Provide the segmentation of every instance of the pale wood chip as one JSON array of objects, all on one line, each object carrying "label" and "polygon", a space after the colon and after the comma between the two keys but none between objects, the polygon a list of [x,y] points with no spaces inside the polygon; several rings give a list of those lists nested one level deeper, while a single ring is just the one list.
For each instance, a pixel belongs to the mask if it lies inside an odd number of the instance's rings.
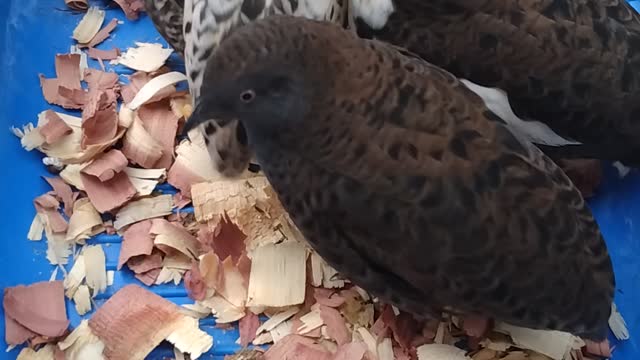
[{"label": "pale wood chip", "polygon": [[465,351],[458,348],[450,345],[438,344],[428,344],[420,346],[417,350],[418,356],[418,360],[471,360],[471,358],[465,355],[466,353]]},{"label": "pale wood chip", "polygon": [[85,314],[91,310],[91,296],[89,291],[89,287],[85,285],[80,285],[77,289],[73,296],[73,299],[77,313],[81,316]]},{"label": "pale wood chip", "polygon": [[86,278],[85,279],[87,284],[93,291],[93,297],[105,291],[107,286],[106,263],[105,253],[104,252],[101,245],[95,245],[89,246],[89,245],[84,248],[83,252],[85,265]]},{"label": "pale wood chip", "polygon": [[562,360],[567,352],[571,351],[574,340],[574,336],[564,332],[555,331],[537,330],[519,327],[503,323],[497,323],[494,330],[500,332],[507,334],[512,338],[515,345],[523,349],[532,350],[545,355],[555,360]]},{"label": "pale wood chip", "polygon": [[171,214],[173,207],[173,197],[170,195],[161,195],[153,197],[145,198],[131,202],[124,206],[117,214],[114,223],[115,230],[120,230],[126,226],[136,222],[148,219],[166,216]]},{"label": "pale wood chip", "polygon": [[271,317],[266,321],[257,329],[256,333],[259,334],[273,330],[274,328],[292,317],[301,310],[297,307],[291,307],[284,311],[277,313]]},{"label": "pale wood chip", "polygon": [[78,327],[75,328],[65,339],[58,343],[58,347],[65,352],[65,358],[68,360],[82,360],[87,359],[104,360],[103,352],[105,345],[92,331],[87,320],[83,319]]},{"label": "pale wood chip", "polygon": [[68,229],[66,235],[66,240],[82,244],[87,239],[105,230],[103,224],[102,219],[100,215],[88,198],[83,198],[76,201],[73,206],[74,210],[69,222]]},{"label": "pale wood chip", "polygon": [[252,263],[249,284],[247,305],[252,306],[261,306],[282,307],[300,304],[304,301],[306,282],[306,262],[307,252],[305,246],[298,242],[287,241],[279,244],[269,244],[256,248],[252,254]]}]

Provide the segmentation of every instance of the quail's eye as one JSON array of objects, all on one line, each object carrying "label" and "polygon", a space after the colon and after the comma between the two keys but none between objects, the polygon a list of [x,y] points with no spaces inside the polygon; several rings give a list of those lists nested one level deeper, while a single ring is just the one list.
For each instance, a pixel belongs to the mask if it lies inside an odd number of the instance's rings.
[{"label": "quail's eye", "polygon": [[256,94],[255,93],[253,90],[245,90],[240,94],[240,98],[244,103],[248,103],[254,100]]}]

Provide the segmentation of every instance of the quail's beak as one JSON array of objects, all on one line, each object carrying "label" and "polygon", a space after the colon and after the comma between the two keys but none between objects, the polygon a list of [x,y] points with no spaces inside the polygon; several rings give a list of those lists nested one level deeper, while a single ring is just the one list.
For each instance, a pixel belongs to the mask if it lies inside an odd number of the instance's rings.
[{"label": "quail's beak", "polygon": [[202,103],[198,102],[194,110],[189,118],[186,122],[183,128],[182,132],[182,136],[186,136],[192,129],[196,128],[200,125],[208,120],[207,116],[203,116]]}]

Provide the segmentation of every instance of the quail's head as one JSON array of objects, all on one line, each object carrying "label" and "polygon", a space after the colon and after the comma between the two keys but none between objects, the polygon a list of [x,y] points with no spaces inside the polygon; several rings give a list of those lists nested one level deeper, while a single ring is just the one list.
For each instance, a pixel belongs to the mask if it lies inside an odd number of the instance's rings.
[{"label": "quail's head", "polygon": [[[225,172],[231,175],[236,175],[245,170],[248,164],[250,155],[249,149],[258,136],[272,138],[277,137],[291,127],[300,126],[301,118],[305,111],[306,103],[302,81],[296,78],[295,74],[278,66],[255,65],[256,70],[236,77],[230,74],[207,77],[199,100],[191,117],[185,126],[185,132],[200,125],[203,130],[212,158],[219,157],[224,161],[233,158],[232,168]],[[232,135],[225,133],[226,129],[235,129]],[[246,152],[239,153],[240,148],[247,148]],[[225,135],[220,142],[219,133]]]}]

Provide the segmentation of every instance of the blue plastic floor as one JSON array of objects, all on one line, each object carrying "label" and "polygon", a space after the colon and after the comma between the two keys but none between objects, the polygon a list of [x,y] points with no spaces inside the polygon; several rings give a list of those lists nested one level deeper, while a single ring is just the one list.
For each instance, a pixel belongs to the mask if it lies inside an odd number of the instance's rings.
[{"label": "blue plastic floor", "polygon": [[[67,11],[63,0],[0,0],[0,119],[0,164],[5,170],[0,173],[0,189],[5,189],[4,206],[0,206],[0,288],[50,279],[53,268],[45,258],[46,245],[44,241],[34,243],[26,240],[27,231],[34,214],[32,199],[50,189],[40,177],[47,174],[40,161],[41,157],[36,151],[29,153],[21,148],[18,140],[9,131],[9,127],[35,121],[38,113],[51,107],[43,99],[37,74],[42,73],[48,77],[54,77],[54,56],[58,53],[68,53],[72,43],[71,34],[82,15]],[[614,360],[636,360],[640,351],[640,172],[634,172],[620,180],[610,168],[609,173],[598,195],[591,203],[608,243],[614,263],[618,285],[616,301],[630,328],[631,340],[619,344],[614,355]],[[164,43],[144,13],[138,22],[128,22],[119,8],[108,10],[105,24],[114,17],[125,21],[100,48],[108,49],[114,46],[125,49],[138,41]],[[203,328],[214,336],[214,348],[202,359],[217,359],[238,349],[235,342],[238,337],[237,331],[223,331],[214,328],[212,318],[202,321]],[[107,256],[107,270],[115,270],[121,241],[118,237],[102,236],[93,241],[102,244]],[[153,286],[151,290],[177,303],[192,303],[181,286]],[[99,305],[117,290],[129,283],[139,283],[127,269],[116,273],[114,286],[98,298]],[[171,347],[165,347],[154,352],[148,359],[159,359],[172,356]],[[73,327],[82,319],[76,314],[73,304],[67,302],[67,308]],[[7,353],[0,350],[0,359],[16,359],[17,350]],[[4,343],[4,325],[0,323],[0,348]],[[110,1],[90,1],[93,5],[106,6]],[[126,69],[114,68],[118,73],[129,73]],[[635,7],[640,8],[640,1],[632,1]],[[96,62],[90,62],[90,67],[97,67]],[[0,319],[4,319],[4,314],[0,312]],[[637,220],[639,228],[634,227]]]}]

